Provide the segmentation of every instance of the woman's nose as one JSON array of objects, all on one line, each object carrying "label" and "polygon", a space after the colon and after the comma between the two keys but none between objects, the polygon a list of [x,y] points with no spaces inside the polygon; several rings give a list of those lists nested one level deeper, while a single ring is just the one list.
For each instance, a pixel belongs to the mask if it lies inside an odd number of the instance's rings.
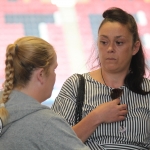
[{"label": "woman's nose", "polygon": [[111,52],[115,52],[114,44],[113,43],[109,43],[111,44],[108,46],[108,50],[106,51],[113,53]]}]

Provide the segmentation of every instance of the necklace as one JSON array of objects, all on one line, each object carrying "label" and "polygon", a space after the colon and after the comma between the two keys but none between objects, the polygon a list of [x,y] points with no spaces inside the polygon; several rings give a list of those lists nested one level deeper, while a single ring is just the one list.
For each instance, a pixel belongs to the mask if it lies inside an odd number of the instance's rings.
[{"label": "necklace", "polygon": [[[111,88],[111,92],[110,95],[112,99],[113,100],[117,98],[121,97],[122,93],[123,93],[123,89],[121,88]],[[102,68],[101,70],[101,74],[104,84],[108,87],[105,81],[102,73]],[[108,88],[108,90],[109,90],[109,89]]]},{"label": "necklace", "polygon": [[[112,89],[111,87],[111,91],[110,96],[112,99],[113,100],[117,98],[121,97],[122,93],[123,93],[123,89],[119,88],[114,88]],[[119,132],[124,133],[126,131],[126,127],[123,125],[123,121],[121,121],[120,124],[119,128]],[[109,89],[105,81],[102,73],[102,68],[101,70],[101,76],[105,85],[107,86],[109,92]]]}]

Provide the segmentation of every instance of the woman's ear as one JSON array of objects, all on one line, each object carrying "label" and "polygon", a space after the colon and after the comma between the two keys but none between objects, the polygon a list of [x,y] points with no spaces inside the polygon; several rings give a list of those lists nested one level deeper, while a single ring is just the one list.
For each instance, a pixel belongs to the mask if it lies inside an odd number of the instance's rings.
[{"label": "woman's ear", "polygon": [[133,54],[131,55],[135,55],[139,50],[140,46],[140,41],[136,41],[133,46]]},{"label": "woman's ear", "polygon": [[44,76],[45,78],[44,70],[45,69],[41,68],[37,70],[37,79],[40,83],[41,84],[45,83],[44,82]]}]

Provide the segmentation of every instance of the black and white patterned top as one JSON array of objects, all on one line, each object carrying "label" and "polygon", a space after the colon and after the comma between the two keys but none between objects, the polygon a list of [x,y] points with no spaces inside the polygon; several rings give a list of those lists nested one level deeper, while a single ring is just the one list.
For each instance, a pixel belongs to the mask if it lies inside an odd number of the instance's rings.
[{"label": "black and white patterned top", "polygon": [[[128,113],[125,121],[123,121],[123,124],[126,129],[123,133],[119,131],[120,125],[121,122],[117,122],[106,124],[104,123],[99,125],[95,131],[88,139],[85,143],[87,145],[93,150],[103,149],[106,150],[122,150],[126,149],[130,150],[136,150],[138,149],[143,150],[150,149],[150,94],[144,96],[135,93],[131,91],[126,87],[122,85],[123,93],[120,99],[122,104],[128,104]],[[70,125],[73,127],[75,119],[74,113],[75,114],[76,103],[77,89],[79,82],[78,78],[76,74],[74,74],[66,80],[66,81],[63,85],[59,94],[51,108],[57,113],[65,118]],[[85,97],[83,107],[83,112],[82,116],[84,117],[99,105],[103,103],[107,102],[111,100],[110,95],[111,88],[107,86],[100,83],[92,78],[88,73],[83,74],[85,81]],[[150,80],[145,78],[142,86],[146,91],[150,91]]]}]

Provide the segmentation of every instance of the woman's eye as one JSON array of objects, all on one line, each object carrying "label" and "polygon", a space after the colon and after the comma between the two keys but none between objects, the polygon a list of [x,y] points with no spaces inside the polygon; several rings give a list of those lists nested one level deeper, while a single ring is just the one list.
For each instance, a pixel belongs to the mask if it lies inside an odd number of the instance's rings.
[{"label": "woman's eye", "polygon": [[108,43],[105,41],[100,41],[100,43],[104,45]]},{"label": "woman's eye", "polygon": [[123,43],[124,42],[117,41],[116,44],[118,45],[122,45]]}]

